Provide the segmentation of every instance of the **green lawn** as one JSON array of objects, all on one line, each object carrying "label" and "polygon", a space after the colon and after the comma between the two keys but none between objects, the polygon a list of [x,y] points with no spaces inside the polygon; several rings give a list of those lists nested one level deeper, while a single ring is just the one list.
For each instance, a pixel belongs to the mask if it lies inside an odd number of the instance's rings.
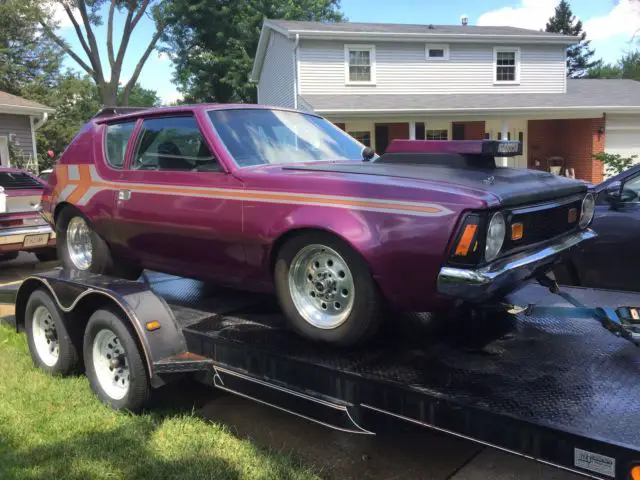
[{"label": "green lawn", "polygon": [[94,398],[85,377],[65,378],[52,378],[34,368],[28,352],[24,335],[15,333],[10,327],[0,325],[0,480],[25,479],[162,479],[217,480],[246,478],[255,479],[301,479],[316,478],[312,471],[298,465],[290,458],[279,453],[266,451],[232,435],[223,427],[206,422],[184,411],[166,411],[135,415],[114,412],[101,404]]}]

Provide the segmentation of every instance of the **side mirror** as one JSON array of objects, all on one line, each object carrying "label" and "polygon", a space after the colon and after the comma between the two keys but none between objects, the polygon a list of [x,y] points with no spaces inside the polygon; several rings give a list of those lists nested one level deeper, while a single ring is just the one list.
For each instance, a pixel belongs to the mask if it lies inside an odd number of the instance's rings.
[{"label": "side mirror", "polygon": [[375,152],[372,148],[368,147],[364,147],[362,151],[362,157],[364,161],[369,161],[375,156]]},{"label": "side mirror", "polygon": [[606,202],[613,204],[620,203],[622,199],[622,185],[620,181],[616,181],[608,185],[604,191],[605,192],[604,197]]}]

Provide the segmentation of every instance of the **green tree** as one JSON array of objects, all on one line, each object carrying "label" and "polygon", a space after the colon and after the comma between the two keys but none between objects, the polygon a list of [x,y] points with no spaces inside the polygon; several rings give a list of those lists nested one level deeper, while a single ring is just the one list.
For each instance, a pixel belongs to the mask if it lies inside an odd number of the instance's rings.
[{"label": "green tree", "polygon": [[171,0],[166,8],[167,38],[170,52],[176,68],[175,79],[186,102],[256,102],[256,88],[248,79],[256,50],[264,18],[332,22],[342,21],[343,17],[339,10],[340,0],[190,0]]},{"label": "green tree", "polygon": [[600,61],[593,59],[595,52],[590,46],[590,41],[586,39],[586,32],[584,32],[582,22],[576,18],[573,14],[569,4],[566,0],[561,0],[560,4],[556,7],[554,16],[550,18],[546,25],[546,31],[549,32],[575,36],[579,37],[579,43],[571,46],[567,49],[567,76],[573,78],[580,78],[586,76],[589,69],[599,66]]},{"label": "green tree", "polygon": [[[100,94],[101,101],[104,105],[113,106],[117,104],[128,105],[132,91],[137,83],[141,70],[158,43],[164,31],[164,11],[165,1],[139,0],[50,0],[47,5],[62,7],[72,24],[82,49],[79,53],[73,50],[69,44],[56,33],[57,26],[51,19],[50,11],[45,7],[38,9],[41,13],[40,22],[45,34],[61,48],[94,80]],[[130,78],[122,88],[122,94],[118,96],[123,63],[129,44],[132,33],[144,15],[150,15],[156,23],[156,30],[149,40],[146,49],[138,61]],[[104,21],[101,11],[108,5],[106,39],[98,42],[93,28],[102,25]],[[114,41],[114,28],[116,12],[125,17],[121,27],[122,33],[117,50]],[[105,74],[98,44],[105,42],[110,71],[109,76]],[[83,59],[83,55],[87,58],[88,62]]]},{"label": "green tree", "polygon": [[640,81],[640,51],[626,52],[615,64],[605,64],[589,69],[588,74],[588,78],[615,78],[630,79]]},{"label": "green tree", "polygon": [[38,13],[33,3],[22,0],[0,0],[0,90],[17,95],[22,95],[24,87],[35,82],[40,83],[46,86],[52,84],[59,73],[60,57],[60,52],[55,44],[41,35],[38,20]]}]

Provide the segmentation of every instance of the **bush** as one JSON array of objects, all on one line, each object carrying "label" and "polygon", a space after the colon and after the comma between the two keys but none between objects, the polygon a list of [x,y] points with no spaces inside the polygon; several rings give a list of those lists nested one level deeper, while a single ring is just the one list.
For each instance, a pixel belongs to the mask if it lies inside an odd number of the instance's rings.
[{"label": "bush", "polygon": [[604,153],[599,153],[594,155],[594,159],[601,161],[605,166],[605,173],[608,175],[614,175],[623,172],[635,164],[638,159],[638,155],[632,155],[628,157],[624,157],[620,154]]}]

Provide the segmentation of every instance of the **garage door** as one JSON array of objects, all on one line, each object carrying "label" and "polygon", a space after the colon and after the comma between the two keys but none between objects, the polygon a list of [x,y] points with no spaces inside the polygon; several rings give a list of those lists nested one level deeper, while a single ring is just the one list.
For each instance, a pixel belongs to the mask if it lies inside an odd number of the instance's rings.
[{"label": "garage door", "polygon": [[616,153],[626,157],[633,155],[638,155],[638,161],[640,161],[640,115],[606,115],[605,151],[608,153]]}]

